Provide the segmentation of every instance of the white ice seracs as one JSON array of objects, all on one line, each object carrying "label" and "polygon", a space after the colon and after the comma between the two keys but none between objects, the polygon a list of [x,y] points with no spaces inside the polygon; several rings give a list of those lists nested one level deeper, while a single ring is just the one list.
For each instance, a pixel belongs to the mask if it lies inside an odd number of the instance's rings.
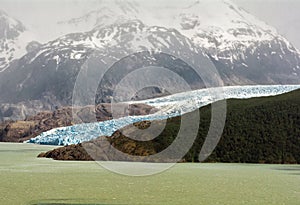
[{"label": "white ice seracs", "polygon": [[[144,103],[160,109],[160,111],[154,114],[142,116],[130,116],[101,122],[80,124],[72,126],[52,129],[52,130],[45,132],[35,138],[31,139],[27,142],[40,144],[61,145],[77,144],[86,141],[94,139],[100,136],[109,136],[119,129],[127,125],[137,122],[147,120],[159,120],[181,115],[206,105],[223,99],[240,98],[238,99],[266,96],[272,96],[292,91],[300,88],[300,85],[261,85],[257,86],[232,86],[220,88],[214,88],[204,89],[182,93],[175,94],[170,96],[147,100],[137,102],[140,103]],[[131,103],[137,103],[136,101]]]}]

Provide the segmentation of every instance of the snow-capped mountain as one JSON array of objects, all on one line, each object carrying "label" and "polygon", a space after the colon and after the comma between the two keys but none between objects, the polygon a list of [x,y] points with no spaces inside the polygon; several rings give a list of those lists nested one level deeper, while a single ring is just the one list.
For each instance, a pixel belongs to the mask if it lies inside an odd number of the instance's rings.
[{"label": "snow-capped mountain", "polygon": [[[41,45],[34,41],[28,47],[28,53],[6,70],[11,61],[16,56],[14,47],[21,34],[25,33],[25,28],[12,23],[18,31],[9,42],[14,43],[6,48],[12,53],[11,57],[5,53],[5,57],[0,58],[0,63],[4,62],[0,78],[0,103],[18,103],[27,101],[38,100],[53,107],[58,106],[70,105],[75,82],[80,71],[82,68],[89,81],[89,85],[82,84],[82,89],[89,96],[98,85],[99,76],[105,73],[107,67],[112,67],[112,71],[105,76],[104,84],[96,95],[96,102],[108,102],[116,85],[124,75],[139,67],[154,66],[161,66],[176,71],[179,76],[184,76],[193,89],[205,87],[203,83],[192,71],[187,63],[170,55],[165,55],[159,52],[164,50],[173,51],[175,56],[186,56],[192,61],[201,58],[211,61],[218,70],[225,85],[274,84],[300,84],[300,58],[299,51],[295,48],[273,28],[227,0],[210,0],[164,1],[150,1],[146,2],[123,0],[104,0],[94,5],[94,10],[86,15],[59,23],[59,28],[66,27],[71,34],[65,35]],[[163,90],[157,89],[147,90],[144,98],[157,96]],[[147,80],[147,73],[138,77],[140,81]],[[5,39],[0,44],[8,42],[5,31]],[[142,49],[150,52],[135,53]]]},{"label": "snow-capped mountain", "polygon": [[21,57],[27,53],[26,48],[29,42],[33,40],[34,39],[32,34],[26,30],[25,26],[19,21],[8,16],[5,12],[0,10],[0,72],[2,72],[10,65],[12,61]]},{"label": "snow-capped mountain", "polygon": [[[104,79],[104,84],[100,90],[97,101],[107,102],[112,93],[114,84],[118,83],[125,74],[137,68],[149,66],[160,66],[169,68],[185,78],[193,88],[199,88],[204,86],[203,82],[196,74],[190,73],[185,73],[189,66],[181,60],[169,55],[159,53],[164,50],[173,51],[177,56],[184,55],[193,58],[203,58],[209,60],[209,57],[203,53],[200,49],[194,46],[190,40],[174,29],[170,29],[154,26],[150,27],[137,20],[133,20],[120,24],[114,24],[104,27],[97,27],[91,31],[83,33],[76,33],[67,35],[50,42],[31,52],[26,55],[14,66],[0,76],[2,85],[1,88],[1,101],[14,103],[22,101],[40,99],[47,95],[56,96],[59,105],[64,104],[66,105],[71,103],[72,94],[77,75],[84,63],[88,64],[88,68],[86,72],[91,87],[82,87],[87,93],[99,84],[99,76],[105,72],[105,68],[109,68],[112,64],[112,71]],[[116,60],[120,59],[124,56],[126,57],[122,61],[115,64]],[[135,53],[141,49],[146,52]],[[146,76],[140,76],[141,80],[148,77]],[[11,93],[17,93],[12,96]]]},{"label": "snow-capped mountain", "polygon": [[[235,72],[251,72],[256,74],[247,76],[251,80],[261,75],[261,71],[268,70],[271,66],[273,70],[268,74],[272,74],[274,70],[285,70],[279,75],[289,75],[296,82],[300,71],[299,51],[295,48],[283,37],[277,33],[276,29],[266,24],[237,6],[233,3],[227,0],[204,0],[172,1],[171,5],[169,1],[160,1],[159,3],[155,1],[148,2],[130,1],[102,1],[98,10],[95,10],[82,17],[72,19],[64,23],[74,26],[75,30],[85,26],[90,29],[94,26],[99,26],[103,27],[112,23],[116,23],[127,20],[138,19],[147,25],[152,26],[160,26],[168,28],[173,28],[189,38],[197,45],[210,54],[213,59],[217,61],[217,66],[238,70]],[[228,70],[224,77],[229,78],[236,83],[244,81],[236,78],[235,74]],[[271,78],[266,81],[277,81]]]}]

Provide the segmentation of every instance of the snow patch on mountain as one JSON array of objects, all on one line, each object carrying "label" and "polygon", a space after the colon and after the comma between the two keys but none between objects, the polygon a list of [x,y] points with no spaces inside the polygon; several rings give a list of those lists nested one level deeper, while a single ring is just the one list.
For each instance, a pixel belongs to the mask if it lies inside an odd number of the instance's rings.
[{"label": "snow patch on mountain", "polygon": [[[187,38],[174,29],[168,29],[163,27],[153,26],[148,26],[138,20],[132,20],[121,24],[113,23],[115,24],[104,26],[106,27],[99,26],[90,31],[81,33],[74,33],[63,36],[42,46],[38,52],[29,60],[29,64],[35,61],[38,57],[50,55],[53,51],[62,52],[65,50],[72,50],[65,56],[60,56],[56,55],[52,58],[58,62],[59,62],[62,57],[76,60],[83,59],[89,49],[98,51],[103,53],[103,55],[107,56],[109,50],[112,54],[111,58],[118,50],[129,53],[145,50],[160,52],[164,48],[168,49],[172,47],[180,47],[179,44],[189,50],[198,53],[200,49],[199,49]],[[98,59],[101,59],[100,55]]]}]

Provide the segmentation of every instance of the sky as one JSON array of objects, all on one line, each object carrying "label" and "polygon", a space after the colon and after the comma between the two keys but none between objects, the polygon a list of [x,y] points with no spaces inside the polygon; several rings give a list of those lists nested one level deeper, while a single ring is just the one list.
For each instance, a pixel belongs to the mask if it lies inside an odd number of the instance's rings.
[{"label": "sky", "polygon": [[[74,17],[78,17],[92,10],[95,3],[100,1],[98,0],[0,0],[0,8],[7,12],[10,15],[22,21],[28,28],[33,30],[43,24],[50,24],[57,21],[66,20]],[[231,0],[235,3],[252,14],[256,16],[270,25],[276,28],[280,34],[284,36],[296,47],[300,50],[300,0]],[[56,29],[49,27],[52,29]]]}]

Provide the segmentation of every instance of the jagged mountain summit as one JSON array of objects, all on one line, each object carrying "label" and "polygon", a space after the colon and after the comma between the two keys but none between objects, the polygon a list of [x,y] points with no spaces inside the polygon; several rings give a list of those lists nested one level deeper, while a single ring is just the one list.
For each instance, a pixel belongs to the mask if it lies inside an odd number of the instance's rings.
[{"label": "jagged mountain summit", "polygon": [[12,62],[12,61],[17,59],[21,57],[26,54],[27,50],[28,49],[32,48],[33,44],[32,44],[28,46],[28,43],[33,40],[33,35],[29,32],[28,32],[23,24],[19,21],[15,19],[8,16],[4,11],[0,10],[0,72],[3,72]]}]

